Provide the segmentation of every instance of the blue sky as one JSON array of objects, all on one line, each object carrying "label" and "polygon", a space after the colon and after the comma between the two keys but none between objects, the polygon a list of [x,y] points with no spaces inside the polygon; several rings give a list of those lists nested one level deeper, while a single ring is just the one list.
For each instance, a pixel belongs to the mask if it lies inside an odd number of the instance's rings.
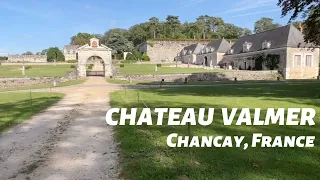
[{"label": "blue sky", "polygon": [[281,12],[280,8],[276,6],[278,0],[158,0],[155,1],[151,0],[0,0],[0,19],[1,24],[0,31],[0,55],[4,53],[22,53],[28,51],[37,52],[49,47],[54,46],[61,48],[70,42],[70,37],[80,32],[85,32],[101,34],[111,28],[128,28],[135,24],[147,21],[151,17],[157,17],[164,21],[167,15],[176,15],[180,17],[181,22],[189,21],[193,21],[200,15],[206,15],[222,17],[226,22],[235,24],[235,25],[252,29],[254,22],[262,17],[270,17],[280,24],[287,24],[289,17],[281,18]]}]

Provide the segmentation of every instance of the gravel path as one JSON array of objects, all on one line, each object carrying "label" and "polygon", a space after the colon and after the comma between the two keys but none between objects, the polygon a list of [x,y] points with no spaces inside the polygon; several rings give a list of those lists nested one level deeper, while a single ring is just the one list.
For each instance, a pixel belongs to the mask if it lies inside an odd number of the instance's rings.
[{"label": "gravel path", "polygon": [[88,86],[95,85],[91,88],[66,88],[53,90],[58,92],[62,92],[66,94],[63,100],[41,113],[33,117],[29,120],[0,135],[0,179],[47,180],[80,179],[118,179],[119,175],[117,145],[113,136],[113,129],[105,123],[105,114],[109,107],[109,93],[118,87],[102,88],[97,87],[97,85],[106,83],[104,78],[89,78],[84,85]]}]

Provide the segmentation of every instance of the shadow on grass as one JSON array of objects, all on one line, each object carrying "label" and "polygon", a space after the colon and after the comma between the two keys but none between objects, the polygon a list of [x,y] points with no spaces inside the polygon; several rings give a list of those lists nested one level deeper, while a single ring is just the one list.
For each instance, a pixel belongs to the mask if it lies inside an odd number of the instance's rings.
[{"label": "shadow on grass", "polygon": [[[116,132],[122,152],[123,170],[125,177],[132,179],[177,179],[185,177],[192,179],[297,179],[320,179],[318,171],[320,167],[320,140],[316,139],[314,148],[249,148],[245,150],[238,148],[191,148],[191,157],[188,148],[169,148],[166,144],[166,139],[169,134],[174,133],[184,136],[188,134],[187,126],[119,126]],[[258,107],[262,108],[261,119],[266,115],[266,108],[280,108],[313,106],[319,112],[320,101],[319,96],[320,84],[304,84],[266,86],[260,85],[225,87],[203,87],[152,89],[143,89],[139,90],[149,108],[161,107],[202,108],[215,108],[214,123],[207,127],[191,126],[192,135],[203,136],[246,136],[245,141],[251,144],[252,133],[262,133],[269,136],[320,136],[319,121],[319,115],[315,116],[316,126],[280,126],[276,125],[264,126],[223,126],[221,108],[233,108],[233,106]],[[120,98],[119,94],[123,91],[113,94],[111,107],[135,107],[144,108],[143,104],[138,102],[136,98]],[[230,99],[224,103],[222,98],[218,98],[221,102],[213,102],[211,97],[222,97]],[[234,102],[229,98],[234,98]],[[249,98],[253,102],[248,102]],[[272,104],[264,104],[266,102]]]}]

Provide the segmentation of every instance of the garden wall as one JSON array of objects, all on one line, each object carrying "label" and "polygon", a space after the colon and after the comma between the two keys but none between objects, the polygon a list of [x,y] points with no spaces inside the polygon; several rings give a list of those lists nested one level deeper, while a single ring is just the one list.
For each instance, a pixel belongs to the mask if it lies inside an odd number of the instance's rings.
[{"label": "garden wall", "polygon": [[[277,72],[279,71],[228,71],[224,72],[220,72],[204,73],[180,74],[176,74],[154,75],[131,75],[130,77],[132,81],[155,81],[153,82],[161,81],[163,78],[165,82],[184,82],[185,78],[188,78],[188,81],[192,82],[199,81],[221,81],[225,80],[226,81],[230,80],[233,81],[235,77],[240,81],[249,80],[277,80],[277,76],[278,77],[282,76]],[[119,77],[114,77],[120,79],[122,79]],[[129,77],[126,78],[129,79]]]},{"label": "garden wall", "polygon": [[43,84],[53,84],[54,81],[56,81],[56,83],[69,81],[72,80],[78,79],[78,76],[77,76],[75,71],[65,74],[67,75],[63,77],[34,77],[16,78],[0,78],[0,89],[3,88],[14,88],[26,86],[40,85]]}]

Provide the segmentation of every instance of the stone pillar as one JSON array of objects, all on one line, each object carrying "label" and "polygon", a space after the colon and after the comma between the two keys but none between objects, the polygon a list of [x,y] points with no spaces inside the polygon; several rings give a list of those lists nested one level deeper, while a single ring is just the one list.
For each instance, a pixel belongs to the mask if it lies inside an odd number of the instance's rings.
[{"label": "stone pillar", "polygon": [[123,57],[125,61],[127,56],[130,52],[123,52]]}]

